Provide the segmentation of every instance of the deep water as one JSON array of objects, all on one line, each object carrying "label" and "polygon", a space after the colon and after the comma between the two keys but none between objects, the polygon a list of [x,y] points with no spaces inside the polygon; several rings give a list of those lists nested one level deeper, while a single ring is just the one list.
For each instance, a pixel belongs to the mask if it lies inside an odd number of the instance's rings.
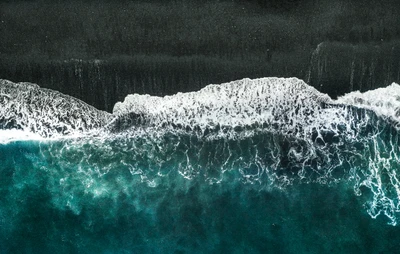
[{"label": "deep water", "polygon": [[266,78],[255,80],[247,79],[205,88],[197,92],[179,94],[164,98],[134,94],[114,106],[113,114],[100,111],[74,98],[27,83],[16,84],[2,80],[0,85],[0,253],[396,253],[400,246],[400,182],[397,175],[400,162],[398,109],[400,105],[400,86],[396,84],[365,93],[352,93],[334,100],[297,79]]}]

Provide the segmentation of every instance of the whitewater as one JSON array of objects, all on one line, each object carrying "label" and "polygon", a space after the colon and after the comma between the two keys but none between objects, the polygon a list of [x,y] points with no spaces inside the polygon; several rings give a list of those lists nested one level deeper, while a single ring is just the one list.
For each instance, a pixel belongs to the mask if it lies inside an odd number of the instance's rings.
[{"label": "whitewater", "polygon": [[[116,103],[112,113],[101,111],[75,98],[26,82],[22,84],[0,79],[0,173],[4,176],[1,181],[0,193],[3,198],[0,202],[0,245],[10,252],[16,247],[5,240],[29,220],[29,211],[35,211],[36,216],[55,216],[52,226],[30,222],[54,239],[58,232],[63,231],[71,246],[65,247],[64,252],[97,249],[89,244],[92,235],[104,235],[105,246],[100,247],[102,253],[117,253],[135,250],[139,252],[176,251],[189,252],[200,248],[205,251],[217,252],[218,242],[227,241],[236,249],[256,253],[265,249],[253,247],[250,240],[236,246],[234,233],[246,224],[249,239],[257,232],[257,237],[271,237],[277,225],[291,225],[291,231],[299,227],[281,218],[291,213],[272,218],[263,212],[279,203],[277,210],[292,211],[289,207],[321,193],[340,193],[331,207],[344,207],[369,216],[369,221],[378,218],[395,227],[400,221],[400,183],[397,171],[400,164],[399,134],[400,128],[400,86],[396,84],[363,93],[356,91],[334,99],[296,78],[262,78],[258,79],[244,79],[217,85],[210,85],[198,91],[162,97],[136,94],[128,95],[124,101]],[[299,243],[292,239],[287,242],[291,249],[283,244],[273,247],[290,252],[299,247]],[[259,221],[255,223],[242,218],[249,213]],[[117,236],[120,229],[129,237],[122,241]],[[263,234],[264,220],[268,222],[268,233]],[[225,225],[218,225],[220,216],[224,216]],[[86,235],[79,246],[77,235]],[[307,208],[294,210],[304,215]],[[229,211],[236,209],[234,220]],[[54,248],[46,244],[49,253]],[[66,226],[60,218],[69,222]],[[232,226],[239,221],[241,226]]]}]

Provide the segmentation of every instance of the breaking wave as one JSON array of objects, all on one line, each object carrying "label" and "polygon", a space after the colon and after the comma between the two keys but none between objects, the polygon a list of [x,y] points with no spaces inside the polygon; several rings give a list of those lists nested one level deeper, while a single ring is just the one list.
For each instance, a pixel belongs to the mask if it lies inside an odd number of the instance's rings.
[{"label": "breaking wave", "polygon": [[[27,83],[16,84],[3,80],[0,84],[0,135],[11,134],[8,142],[16,140],[19,134],[15,129],[41,138],[32,142],[33,148],[23,155],[33,167],[52,177],[47,184],[54,205],[60,209],[69,209],[78,215],[85,206],[85,197],[105,197],[117,199],[119,192],[134,197],[135,185],[143,183],[148,189],[163,185],[182,185],[182,181],[196,180],[209,184],[229,185],[233,182],[245,183],[266,191],[273,189],[285,190],[289,186],[311,183],[334,186],[344,182],[353,190],[355,195],[367,197],[365,204],[367,212],[374,218],[383,213],[392,225],[396,225],[400,217],[400,184],[397,171],[400,160],[398,120],[400,100],[400,87],[396,84],[362,94],[355,92],[334,100],[298,79],[264,78],[255,80],[245,79],[219,85],[211,85],[197,92],[181,93],[172,96],[158,97],[146,95],[128,95],[124,101],[116,104],[112,114],[100,111],[74,98]],[[57,140],[43,139],[49,137],[67,137],[78,133],[80,138]]]},{"label": "breaking wave", "polygon": [[5,80],[0,80],[0,129],[16,129],[21,130],[45,137],[72,135],[86,132],[99,127],[103,125],[110,120],[111,114],[96,109],[77,99],[49,89],[40,88],[38,85],[26,82],[22,83],[15,83]]}]

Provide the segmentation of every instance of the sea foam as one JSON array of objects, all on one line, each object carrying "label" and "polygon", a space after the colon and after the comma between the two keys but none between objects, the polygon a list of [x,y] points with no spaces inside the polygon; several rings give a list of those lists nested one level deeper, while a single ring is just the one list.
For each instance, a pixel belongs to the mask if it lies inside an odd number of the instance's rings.
[{"label": "sea foam", "polygon": [[69,135],[86,132],[99,127],[103,125],[111,119],[111,114],[98,110],[91,106],[77,99],[50,89],[40,88],[38,85],[30,83],[15,83],[5,80],[0,80],[0,129],[17,129],[29,132],[45,137]]},{"label": "sea foam", "polygon": [[378,115],[395,121],[400,123],[400,84],[393,83],[386,87],[367,91],[363,93],[356,91],[352,92],[340,97],[335,101],[338,103],[343,104],[369,109],[373,111]]},{"label": "sea foam", "polygon": [[347,114],[340,106],[362,108],[374,111],[379,116],[392,119],[397,121],[399,117],[400,101],[400,86],[394,83],[390,86],[362,93],[354,92],[341,97],[335,101],[325,94],[321,93],[298,78],[262,78],[260,79],[244,79],[218,85],[210,85],[196,92],[180,93],[174,95],[162,97],[134,94],[127,96],[123,102],[117,102],[114,107],[113,114],[98,110],[77,99],[49,89],[45,89],[31,83],[15,83],[5,80],[0,80],[0,129],[20,129],[45,137],[74,135],[104,128],[105,132],[112,130],[122,131],[139,126],[145,126],[160,129],[170,128],[193,129],[198,128],[203,132],[207,129],[218,127],[233,128],[239,127],[260,126],[267,130],[276,130],[297,135],[306,135],[318,129],[330,127],[346,122]]},{"label": "sea foam", "polygon": [[[210,85],[196,92],[180,93],[170,96],[161,97],[135,94],[127,96],[123,102],[116,103],[113,112],[116,117],[116,124],[123,124],[129,121],[134,128],[139,123],[154,127],[176,126],[184,128],[205,130],[216,126],[234,128],[238,127],[261,126],[268,129],[272,128],[291,133],[310,132],[326,121],[332,122],[339,119],[331,114],[336,109],[324,109],[325,105],[331,102],[329,96],[321,93],[301,80],[294,78],[264,78],[255,80],[245,79],[217,85]],[[129,115],[141,120],[137,121],[129,119]]]}]

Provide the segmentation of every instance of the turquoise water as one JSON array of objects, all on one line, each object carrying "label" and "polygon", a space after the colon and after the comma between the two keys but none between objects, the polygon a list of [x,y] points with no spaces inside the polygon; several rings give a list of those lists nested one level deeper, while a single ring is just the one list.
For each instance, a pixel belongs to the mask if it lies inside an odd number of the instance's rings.
[{"label": "turquoise water", "polygon": [[[362,167],[371,163],[376,153],[368,142],[382,142],[382,155],[394,139],[398,139],[397,133],[389,125],[380,129],[379,135],[361,142],[341,144],[343,151],[339,154],[329,150],[323,162],[320,158],[306,163],[287,157],[288,146],[294,147],[299,151],[306,148],[307,144],[269,133],[263,133],[238,140],[208,139],[194,135],[169,133],[159,137],[121,138],[106,139],[93,137],[86,139],[50,141],[19,141],[0,145],[0,194],[0,246],[3,253],[234,253],[373,253],[397,250],[400,238],[398,226],[387,225],[398,221],[381,215],[374,219],[367,213],[375,196],[371,189],[359,183],[368,178],[368,170],[363,171]],[[389,198],[394,189],[389,180],[384,178],[383,184]],[[364,154],[357,159],[351,156],[357,152]],[[364,130],[376,132],[370,125]],[[321,177],[329,167],[332,172]],[[354,163],[338,162],[342,159]],[[383,202],[378,208],[384,211]],[[326,150],[325,146],[321,146],[321,152]],[[399,147],[393,147],[397,153]]]},{"label": "turquoise water", "polygon": [[298,80],[272,78],[252,81],[246,80],[206,88],[198,92],[162,98],[138,95],[128,96],[124,103],[117,104],[113,114],[99,111],[75,99],[31,85],[4,82],[0,87],[0,233],[0,253],[397,253],[400,246],[400,183],[397,176],[400,160],[398,108],[400,86],[394,85],[370,94],[352,94],[334,101]]}]

